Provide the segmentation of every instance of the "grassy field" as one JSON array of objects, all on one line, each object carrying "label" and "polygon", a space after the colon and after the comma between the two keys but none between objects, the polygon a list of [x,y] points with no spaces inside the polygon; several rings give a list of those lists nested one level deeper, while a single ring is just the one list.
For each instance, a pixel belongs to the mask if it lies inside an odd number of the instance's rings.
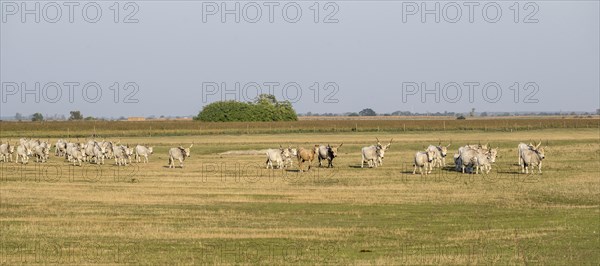
[{"label": "grassy field", "polygon": [[[158,128],[146,135],[131,128],[119,138],[122,143],[147,143],[156,147],[150,163],[119,167],[109,160],[106,165],[69,166],[61,159],[53,156],[47,164],[31,162],[24,166],[1,162],[0,207],[2,253],[1,262],[5,264],[213,264],[377,264],[381,265],[450,264],[510,264],[599,265],[600,255],[600,150],[598,120],[585,120],[588,125],[563,129],[549,128],[524,130],[450,129],[430,132],[394,130],[378,132],[316,132],[268,134],[206,134],[163,137]],[[499,147],[499,157],[489,175],[458,174],[449,168],[437,169],[429,176],[412,175],[412,155],[426,145],[437,143],[439,139],[452,142],[450,158],[459,145],[481,141]],[[307,147],[313,144],[344,143],[333,169],[319,168],[301,174],[294,170],[264,170],[264,155],[217,155],[223,151],[273,148],[280,144]],[[516,145],[531,139],[542,139],[547,146],[543,175],[523,175],[517,165]],[[360,169],[360,148],[374,143],[376,136],[383,142],[394,139],[383,166],[375,169]],[[167,148],[193,143],[192,156],[185,161],[185,168],[167,169]],[[30,125],[4,124],[1,134],[5,137],[19,136]],[[65,131],[33,131],[26,136],[64,136]],[[496,128],[503,128],[504,122],[494,121]],[[245,124],[239,124],[237,130],[246,131]],[[118,122],[110,132],[120,131]],[[550,123],[567,123],[559,119]],[[396,122],[390,128],[400,128]]]}]

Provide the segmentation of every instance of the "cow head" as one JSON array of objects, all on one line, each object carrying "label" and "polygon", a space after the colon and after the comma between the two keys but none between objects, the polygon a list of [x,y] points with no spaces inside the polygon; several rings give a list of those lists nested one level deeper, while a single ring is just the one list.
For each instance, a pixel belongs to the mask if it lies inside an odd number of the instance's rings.
[{"label": "cow head", "polygon": [[427,157],[428,162],[431,163],[433,160],[435,156],[435,152],[433,150],[425,149],[425,150]]},{"label": "cow head", "polygon": [[495,162],[497,155],[498,151],[498,147],[490,149],[488,154],[489,154],[488,160],[489,158],[490,163],[495,163]]},{"label": "cow head", "polygon": [[291,153],[289,148],[283,148],[281,144],[279,147],[279,148],[282,158],[286,159],[291,157]]},{"label": "cow head", "polygon": [[194,146],[193,145],[192,143],[189,148],[187,148],[183,149],[183,151],[185,155],[185,157],[191,157],[190,149]]},{"label": "cow head", "polygon": [[446,146],[441,145],[441,143],[440,141],[438,148],[440,152],[442,157],[446,157],[447,156],[448,146],[449,148],[451,144],[449,144]]},{"label": "cow head", "polygon": [[328,152],[330,157],[333,158],[337,157],[337,153],[339,148],[344,144],[342,142],[340,145],[336,146],[332,146],[328,144],[327,147]]},{"label": "cow head", "polygon": [[147,149],[150,154],[153,154],[153,147],[148,147],[148,149]]},{"label": "cow head", "polygon": [[293,146],[289,145],[288,148],[288,150],[290,154],[290,156],[296,157],[298,153],[297,151],[298,150],[291,147]]},{"label": "cow head", "polygon": [[535,151],[538,155],[541,160],[545,159],[545,153],[544,155],[545,149],[545,147],[539,147],[539,144],[538,146],[535,150]]},{"label": "cow head", "polygon": [[377,152],[379,157],[384,158],[385,152],[390,147],[393,140],[392,138],[389,143],[386,145],[382,145],[378,142],[377,148],[378,150]]}]

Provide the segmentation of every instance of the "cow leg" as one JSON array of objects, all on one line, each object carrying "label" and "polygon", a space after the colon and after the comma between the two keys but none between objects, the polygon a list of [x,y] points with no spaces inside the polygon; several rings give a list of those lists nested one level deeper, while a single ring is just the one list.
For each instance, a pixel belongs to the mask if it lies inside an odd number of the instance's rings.
[{"label": "cow leg", "polygon": [[414,176],[416,173],[417,168],[416,164],[412,166],[414,166],[413,173]]},{"label": "cow leg", "polygon": [[538,165],[538,170],[541,175],[542,173],[542,169],[541,171],[542,167],[542,162],[540,161]]},{"label": "cow leg", "polygon": [[183,168],[183,160],[181,159],[179,159],[180,163],[180,168]]}]

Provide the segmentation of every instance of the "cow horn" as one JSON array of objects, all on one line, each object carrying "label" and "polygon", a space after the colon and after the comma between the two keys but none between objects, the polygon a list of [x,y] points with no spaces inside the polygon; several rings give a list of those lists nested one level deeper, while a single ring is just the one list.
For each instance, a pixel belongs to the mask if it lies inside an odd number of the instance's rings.
[{"label": "cow horn", "polygon": [[194,144],[195,143],[192,143],[189,148],[192,148]]},{"label": "cow horn", "polygon": [[377,142],[379,145],[380,142],[378,138],[376,137]]}]

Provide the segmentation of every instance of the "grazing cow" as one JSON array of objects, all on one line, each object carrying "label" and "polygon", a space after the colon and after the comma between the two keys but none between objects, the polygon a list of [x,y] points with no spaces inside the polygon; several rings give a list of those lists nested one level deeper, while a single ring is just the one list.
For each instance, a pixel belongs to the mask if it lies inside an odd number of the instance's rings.
[{"label": "grazing cow", "polygon": [[30,157],[32,155],[32,151],[27,146],[23,144],[19,144],[16,149],[16,154],[17,152],[15,164],[19,162],[19,159],[21,159],[21,163],[24,164],[28,163],[29,155]]},{"label": "grazing cow", "polygon": [[434,159],[435,155],[434,151],[429,149],[425,149],[425,151],[420,151],[415,154],[413,167],[414,166],[413,174],[416,174],[416,171],[418,167],[422,176],[423,174],[425,169],[425,175],[431,173],[431,169],[430,165],[431,165]]},{"label": "grazing cow", "polygon": [[268,149],[266,153],[267,157],[266,164],[266,168],[269,169],[269,168],[274,169],[274,168],[273,164],[276,163],[278,169],[283,169],[281,168],[285,167],[284,161],[286,161],[290,158],[290,154],[289,149],[285,148],[284,147],[283,149],[281,145],[279,149]]},{"label": "grazing cow", "polygon": [[46,162],[46,161],[49,157],[49,152],[50,154],[49,147],[44,145],[43,145],[39,145],[34,147],[32,152],[36,159],[36,162]]},{"label": "grazing cow", "polygon": [[9,141],[5,144],[1,144],[0,147],[0,159],[4,162],[8,161],[7,160],[7,158],[9,162],[12,162],[12,154],[14,153],[15,149],[15,147],[10,145]]},{"label": "grazing cow", "polygon": [[144,163],[148,163],[148,156],[152,154],[153,154],[153,147],[149,147],[140,145],[137,145],[135,148],[135,157],[137,162],[139,163],[141,159],[142,155],[144,158]]},{"label": "grazing cow", "polygon": [[[522,174],[523,172],[527,174],[529,173],[529,168],[537,166],[538,167],[538,171],[541,175],[542,171],[542,160],[546,158],[544,153],[545,148],[544,147],[540,147],[541,143],[536,144],[532,149],[528,150],[524,150],[522,153]],[[532,168],[532,173],[536,173],[534,172]]]},{"label": "grazing cow", "polygon": [[180,146],[176,148],[171,148],[169,151],[169,168],[175,168],[174,163],[177,159],[180,163],[180,167],[183,168],[183,162],[186,158],[191,156],[190,151],[191,147],[192,148],[193,144],[191,144],[189,148],[184,148]]},{"label": "grazing cow", "polygon": [[307,171],[309,171],[311,167],[312,163],[312,162],[317,155],[319,151],[319,145],[316,145],[311,149],[298,148],[297,156],[298,160],[299,168],[300,172],[303,172],[303,163],[308,161],[309,165]]},{"label": "grazing cow", "polygon": [[333,166],[333,161],[337,156],[337,152],[339,148],[344,144],[342,143],[338,146],[333,146],[329,145],[325,146],[323,145],[319,146],[318,155],[319,167],[322,167],[322,161],[327,159],[328,163],[328,168]]}]

